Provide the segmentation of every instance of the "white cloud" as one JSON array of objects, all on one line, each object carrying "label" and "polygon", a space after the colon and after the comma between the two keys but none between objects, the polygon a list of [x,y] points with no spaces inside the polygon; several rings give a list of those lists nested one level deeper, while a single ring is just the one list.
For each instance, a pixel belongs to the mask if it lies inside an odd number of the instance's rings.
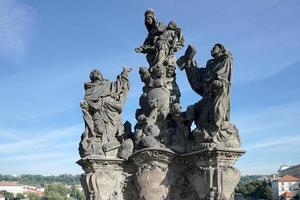
[{"label": "white cloud", "polygon": [[276,171],[283,162],[299,162],[298,155],[299,155],[300,133],[299,134],[300,124],[298,123],[300,116],[300,102],[294,102],[285,104],[259,108],[259,109],[244,110],[240,113],[233,113],[233,122],[236,124],[240,131],[242,144],[242,149],[246,149],[246,154],[239,159],[237,166],[241,171],[243,175],[250,174],[268,174],[276,172]]},{"label": "white cloud", "polygon": [[33,27],[36,20],[36,14],[35,10],[31,7],[23,3],[18,2],[15,0],[0,0],[0,54],[14,59],[21,56],[25,53],[27,46],[27,41],[29,38]]},{"label": "white cloud", "polygon": [[17,141],[21,141],[23,138],[21,137],[14,131],[0,130],[0,137],[3,139],[1,140],[6,139]]},{"label": "white cloud", "polygon": [[2,167],[2,173],[15,173],[19,174],[28,173],[54,174],[69,173],[80,173],[79,166],[77,167],[75,163],[79,158],[79,154],[77,152],[78,145],[83,128],[81,124],[50,130],[36,130],[30,129],[24,130],[20,129],[16,130],[0,130],[0,133],[12,134],[16,135],[21,132],[26,135],[22,140],[17,139],[12,142],[0,144],[0,158],[1,156],[0,164]]},{"label": "white cloud", "polygon": [[286,135],[283,137],[278,137],[270,139],[266,141],[263,141],[259,143],[251,144],[245,147],[246,150],[251,150],[263,148],[268,148],[276,146],[284,145],[289,146],[296,145],[300,144],[300,134],[296,135]]},{"label": "white cloud", "polygon": [[74,163],[79,159],[79,155],[77,151],[78,145],[83,128],[81,124],[50,130],[36,130],[30,129],[24,130],[20,129],[16,130],[0,130],[0,133],[6,133],[8,136],[11,132],[15,135],[21,132],[26,135],[22,140],[17,139],[12,142],[0,144],[0,154],[1,158],[0,163],[3,173],[13,173],[20,174],[27,173],[34,174],[38,173],[43,174],[53,174],[72,173],[76,174],[80,173],[80,168]]},{"label": "white cloud", "polygon": [[241,174],[244,176],[245,175],[268,175],[272,173],[275,173],[276,171],[279,167],[277,164],[273,164],[259,163],[255,162],[255,164],[251,164],[241,165],[237,164],[237,167],[241,170]]},{"label": "white cloud", "polygon": [[[33,133],[27,135],[27,139],[22,140],[3,144],[0,145],[0,153],[2,154],[19,153],[33,152],[38,151],[42,152],[46,149],[50,147],[52,148],[56,147],[57,144],[61,144],[60,140],[69,136],[74,135],[78,136],[78,141],[80,138],[80,134],[82,131],[82,125],[75,125],[73,126],[67,127],[59,129],[52,130],[47,132],[42,130],[38,131],[32,131]],[[20,132],[23,130],[19,130]]]},{"label": "white cloud", "polygon": [[13,156],[9,156],[9,157],[2,158],[1,162],[10,162],[14,161],[18,162],[35,161],[40,161],[47,162],[47,161],[55,158],[56,159],[61,159],[66,157],[68,155],[64,152],[36,152],[38,153],[25,154]]},{"label": "white cloud", "polygon": [[273,135],[284,130],[294,132],[300,129],[300,124],[296,122],[300,117],[300,102],[294,102],[285,104],[265,107],[259,109],[245,110],[241,113],[232,113],[232,121],[237,124],[238,128],[239,128],[241,133],[246,135],[260,133],[264,132],[264,134],[271,134]]}]

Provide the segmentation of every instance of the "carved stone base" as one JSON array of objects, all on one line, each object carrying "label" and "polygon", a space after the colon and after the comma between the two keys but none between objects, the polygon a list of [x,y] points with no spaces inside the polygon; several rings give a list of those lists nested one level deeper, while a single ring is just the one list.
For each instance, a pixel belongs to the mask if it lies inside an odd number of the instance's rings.
[{"label": "carved stone base", "polygon": [[245,151],[238,149],[230,149],[210,148],[206,148],[198,151],[183,155],[181,157],[188,168],[187,174],[188,180],[193,189],[197,192],[197,195],[200,200],[233,200],[234,194],[234,190],[240,179],[240,171],[233,166],[237,159],[245,153]]},{"label": "carved stone base", "polygon": [[135,195],[136,195],[135,189],[133,186],[133,178],[131,174],[134,169],[132,169],[133,165],[128,165],[123,159],[113,158],[105,158],[97,156],[93,156],[89,157],[83,158],[76,162],[84,169],[85,173],[81,175],[81,183],[84,190],[85,194],[87,200],[123,200],[136,199]]},{"label": "carved stone base", "polygon": [[138,195],[138,199],[147,200],[153,200],[158,199],[156,200],[167,199],[169,192],[170,185],[169,169],[169,165],[176,156],[176,154],[171,151],[160,149],[154,149],[150,148],[148,149],[144,149],[137,152],[132,155],[131,158],[138,167],[138,169],[135,175],[135,178],[139,194]]},{"label": "carved stone base", "polygon": [[82,175],[81,182],[85,192],[87,200],[233,200],[234,190],[240,179],[240,174],[239,170],[233,167],[236,160],[246,152],[239,149],[230,149],[210,148],[204,149],[190,153],[180,155],[166,149],[147,148],[136,152],[131,156],[128,161],[116,158],[88,157],[82,159],[77,162],[86,173]]},{"label": "carved stone base", "polygon": [[144,149],[133,154],[131,158],[138,167],[135,178],[138,189],[138,199],[149,200],[223,200],[233,200],[234,190],[240,179],[240,171],[233,167],[233,165],[238,158],[245,153],[244,151],[237,149],[230,149],[210,148],[204,149],[190,153],[178,155],[171,151],[163,149],[152,149]]}]

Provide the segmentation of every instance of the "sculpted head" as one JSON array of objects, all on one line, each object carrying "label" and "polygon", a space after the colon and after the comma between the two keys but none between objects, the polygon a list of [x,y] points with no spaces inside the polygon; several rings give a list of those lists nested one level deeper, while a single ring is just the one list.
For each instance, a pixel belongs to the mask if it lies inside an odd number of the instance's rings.
[{"label": "sculpted head", "polygon": [[99,70],[95,69],[94,70],[90,72],[90,80],[93,82],[99,81],[102,82],[103,80],[103,76]]},{"label": "sculpted head", "polygon": [[145,16],[145,23],[147,27],[147,25],[149,26],[153,26],[155,22],[155,14],[153,9],[147,9],[144,14]]},{"label": "sculpted head", "polygon": [[223,53],[225,53],[225,49],[224,45],[223,45],[219,43],[218,43],[214,45],[211,51],[211,56],[214,57],[215,57]]},{"label": "sculpted head", "polygon": [[172,30],[176,30],[177,28],[177,26],[175,22],[174,21],[170,21],[167,27],[168,29]]}]

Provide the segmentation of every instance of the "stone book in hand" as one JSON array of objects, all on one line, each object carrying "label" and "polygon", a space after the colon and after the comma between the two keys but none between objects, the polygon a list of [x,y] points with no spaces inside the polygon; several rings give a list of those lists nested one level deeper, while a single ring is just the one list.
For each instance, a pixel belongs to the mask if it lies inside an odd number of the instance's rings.
[{"label": "stone book in hand", "polygon": [[195,47],[194,47],[191,45],[190,44],[187,48],[186,52],[185,50],[185,56],[184,54],[185,58],[189,61],[192,61],[193,60],[196,53],[196,51]]},{"label": "stone book in hand", "polygon": [[179,58],[176,63],[177,63],[178,66],[181,71],[187,66],[188,61],[192,61],[193,60],[196,53],[196,48],[191,45],[189,45],[186,50],[184,55]]}]

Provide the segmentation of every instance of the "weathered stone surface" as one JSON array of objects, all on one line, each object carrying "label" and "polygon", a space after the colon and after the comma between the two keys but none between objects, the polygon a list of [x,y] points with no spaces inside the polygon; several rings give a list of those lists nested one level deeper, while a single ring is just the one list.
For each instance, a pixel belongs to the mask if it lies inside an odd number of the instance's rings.
[{"label": "weathered stone surface", "polygon": [[241,156],[246,152],[238,149],[207,148],[198,151],[182,155],[182,159],[184,160],[184,163],[188,165],[187,177],[189,182],[197,193],[198,199],[216,199],[229,200],[233,199],[234,193],[234,189],[238,183],[240,178],[240,174],[239,170],[233,167],[234,164],[240,156]]},{"label": "weathered stone surface", "polygon": [[190,84],[193,90],[203,98],[200,101],[188,107],[187,111],[189,118],[195,122],[196,127],[192,132],[194,139],[194,148],[198,148],[198,149],[217,146],[217,147],[236,148],[240,147],[240,142],[239,133],[236,127],[229,121],[230,117],[230,99],[232,67],[232,55],[222,44],[218,43],[213,46],[211,53],[212,59],[208,60],[205,68],[198,68],[194,58],[196,51],[194,47],[189,46],[184,55],[179,58],[177,62],[181,70],[185,70]]},{"label": "weathered stone surface", "polygon": [[[175,52],[183,47],[184,40],[182,30],[172,20],[167,26],[158,21],[153,10],[148,8],[145,13],[145,24],[148,34],[142,46],[135,49],[136,52],[145,54],[149,67],[140,67],[139,71],[140,77],[144,85],[139,101],[140,108],[136,109],[136,116],[137,122],[132,133],[131,124],[127,121],[122,125],[121,114],[129,87],[128,74],[132,69],[124,69],[115,82],[104,79],[98,70],[92,71],[90,75],[91,81],[85,84],[86,95],[81,103],[85,125],[85,130],[82,136],[79,149],[81,159],[77,162],[85,172],[82,176],[81,181],[87,200],[234,200],[234,190],[240,178],[240,171],[234,167],[235,162],[246,152],[240,149],[240,141],[238,129],[230,121],[230,100],[232,65],[232,54],[221,44],[215,44],[211,51],[212,59],[209,60],[204,68],[198,68],[195,60],[196,48],[190,45],[183,56],[176,61],[180,70],[185,70],[189,82],[193,90],[201,96],[200,100],[182,112],[180,102],[180,92],[176,80],[176,63]],[[195,129],[191,130],[192,123],[196,125]]]},{"label": "weathered stone surface", "polygon": [[140,151],[134,153],[131,158],[134,162],[137,165],[138,169],[136,173],[136,180],[139,197],[139,199],[147,200],[158,199],[167,199],[168,193],[169,195],[170,181],[168,175],[168,166],[172,161],[175,158],[176,154],[170,151],[162,150],[164,149],[158,149],[150,148],[148,149],[144,149]]},{"label": "weathered stone surface", "polygon": [[[82,107],[83,116],[85,124],[85,130],[81,137],[81,141],[79,145],[79,153],[82,158],[93,155],[100,155],[104,157],[117,157],[118,149],[121,145],[117,137],[121,137],[123,133],[123,127],[121,118],[121,114],[126,97],[129,90],[129,84],[128,75],[131,69],[126,69],[124,68],[120,75],[119,74],[115,82],[104,79],[99,70],[93,70],[90,74],[91,81],[84,84],[85,92],[84,98],[79,105]],[[126,154],[131,154],[133,149],[126,148],[129,152]]]},{"label": "weathered stone surface", "polygon": [[77,162],[81,165],[85,172],[81,180],[88,200],[101,199],[132,200],[172,199],[173,200],[205,200],[210,199],[233,200],[234,190],[240,178],[240,171],[232,167],[238,158],[244,154],[244,151],[237,149],[231,149],[209,148],[186,154],[177,154],[169,150],[158,148],[146,148],[136,152],[127,160],[115,158],[104,158],[100,156],[96,156],[84,158]]},{"label": "weathered stone surface", "polygon": [[135,199],[136,191],[134,193],[132,173],[129,167],[124,168],[124,162],[133,152],[133,145],[131,128],[131,124],[127,121],[123,126],[121,118],[121,114],[123,107],[129,88],[128,74],[132,70],[124,68],[120,75],[119,74],[116,81],[105,80],[99,70],[93,70],[90,74],[90,82],[85,83],[85,95],[80,104],[82,108],[83,116],[85,124],[85,130],[81,137],[81,141],[79,145],[79,152],[82,159],[77,162],[82,167],[85,172],[81,178],[81,183],[84,189],[87,200],[112,200]]},{"label": "weathered stone surface", "polygon": [[133,179],[132,175],[134,170],[132,165],[127,165],[130,163],[126,163],[124,159],[112,158],[105,158],[97,156],[93,156],[89,157],[83,158],[77,162],[83,169],[86,173],[81,175],[81,183],[85,192],[86,198],[88,200],[123,200],[136,199],[136,193],[135,189],[133,185]]},{"label": "weathered stone surface", "polygon": [[[149,64],[149,68],[141,67],[139,71],[141,79],[144,84],[143,93],[140,98],[140,107],[136,112],[137,123],[135,127],[136,149],[149,148],[172,148],[171,135],[176,134],[176,130],[172,125],[172,116],[179,115],[181,108],[179,99],[181,95],[176,80],[176,62],[175,53],[183,47],[184,40],[182,31],[173,20],[167,25],[164,24],[158,21],[152,8],[145,11],[145,25],[148,31],[148,34],[142,46],[135,49],[136,52],[146,54],[146,58]],[[174,150],[182,150],[177,148]]]}]

